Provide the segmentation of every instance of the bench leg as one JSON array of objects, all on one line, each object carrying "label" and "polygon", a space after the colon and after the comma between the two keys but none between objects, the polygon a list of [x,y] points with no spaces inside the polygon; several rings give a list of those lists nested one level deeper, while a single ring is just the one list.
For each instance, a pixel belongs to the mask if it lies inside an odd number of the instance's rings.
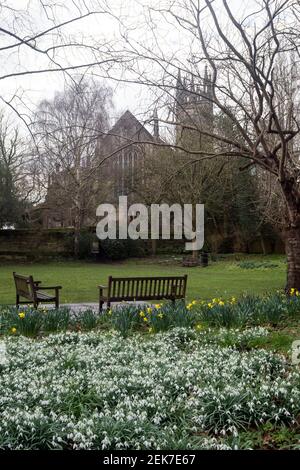
[{"label": "bench leg", "polygon": [[104,302],[102,299],[103,299],[103,288],[100,287],[99,290],[99,315],[102,311]]},{"label": "bench leg", "polygon": [[38,302],[36,301],[33,302],[34,308],[35,309],[39,308],[38,307]]},{"label": "bench leg", "polygon": [[20,297],[17,293],[16,295],[16,307],[18,308],[19,307]]},{"label": "bench leg", "polygon": [[55,299],[55,308],[58,309],[59,309],[59,294],[58,291]]},{"label": "bench leg", "polygon": [[107,310],[110,309],[111,304],[108,300],[107,305]]}]

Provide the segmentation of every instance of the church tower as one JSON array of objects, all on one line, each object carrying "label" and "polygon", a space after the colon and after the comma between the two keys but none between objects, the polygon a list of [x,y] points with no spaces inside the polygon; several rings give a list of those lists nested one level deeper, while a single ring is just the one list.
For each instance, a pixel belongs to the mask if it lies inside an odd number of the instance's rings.
[{"label": "church tower", "polygon": [[176,87],[176,145],[179,145],[190,150],[196,150],[208,148],[210,144],[207,136],[203,135],[203,131],[211,129],[213,125],[213,112],[212,85],[211,78],[206,65],[202,83],[195,83],[194,75],[182,77],[179,69]]}]

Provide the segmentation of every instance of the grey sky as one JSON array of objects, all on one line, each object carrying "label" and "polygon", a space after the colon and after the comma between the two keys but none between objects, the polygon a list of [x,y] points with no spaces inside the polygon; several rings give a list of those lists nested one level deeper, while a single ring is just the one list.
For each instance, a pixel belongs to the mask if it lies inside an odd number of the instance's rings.
[{"label": "grey sky", "polygon": [[[52,26],[53,20],[62,22],[78,15],[79,11],[86,12],[86,4],[92,10],[109,10],[113,15],[101,13],[88,17],[63,28],[62,32],[72,41],[83,42],[90,45],[104,44],[109,52],[109,43],[118,48],[122,48],[122,44],[120,22],[124,21],[129,32],[129,37],[141,47],[146,44],[151,48],[159,47],[172,54],[179,60],[185,60],[185,48],[187,39],[183,37],[176,25],[168,23],[161,15],[155,12],[155,8],[168,8],[172,0],[66,0],[56,7],[52,9],[43,6],[43,0],[5,0],[1,2],[1,26],[23,38],[28,37]],[[55,73],[22,76],[17,78],[8,78],[1,81],[1,93],[4,98],[20,110],[30,112],[41,99],[52,97],[56,90],[63,90],[65,78],[63,74]],[[117,115],[128,108],[139,117],[151,114],[151,97],[145,87],[121,83],[112,80],[108,82],[114,91],[115,114]],[[23,46],[0,52],[1,75],[28,70],[47,68],[49,64],[49,58],[32,50],[28,46]],[[62,64],[78,64],[95,60],[92,53],[85,49],[69,48],[56,51],[55,60]],[[228,0],[238,15],[251,5],[255,4],[255,0]],[[60,37],[56,34],[40,39],[35,43],[40,47],[44,48],[59,43]],[[155,32],[159,39],[159,46],[153,39],[152,32],[147,23],[149,16],[148,7],[152,7],[151,18],[156,19],[157,28]],[[2,47],[15,42],[15,39],[4,34],[0,35]],[[97,75],[104,76],[100,69],[96,67],[90,71]],[[115,67],[112,74],[116,79],[121,71]],[[179,7],[184,8],[185,1],[178,1]],[[54,5],[59,2],[52,0],[44,3]],[[153,69],[153,78],[155,73]]]}]

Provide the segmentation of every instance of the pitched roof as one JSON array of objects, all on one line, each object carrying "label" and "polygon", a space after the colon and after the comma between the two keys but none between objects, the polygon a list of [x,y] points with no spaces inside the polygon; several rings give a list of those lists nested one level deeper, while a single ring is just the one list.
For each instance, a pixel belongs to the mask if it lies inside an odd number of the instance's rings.
[{"label": "pitched roof", "polygon": [[152,141],[155,140],[153,136],[137,118],[128,110],[122,115],[108,132],[106,136],[105,136],[103,140],[104,142],[107,138],[117,136],[126,138],[126,137],[131,139],[142,140],[146,138]]}]

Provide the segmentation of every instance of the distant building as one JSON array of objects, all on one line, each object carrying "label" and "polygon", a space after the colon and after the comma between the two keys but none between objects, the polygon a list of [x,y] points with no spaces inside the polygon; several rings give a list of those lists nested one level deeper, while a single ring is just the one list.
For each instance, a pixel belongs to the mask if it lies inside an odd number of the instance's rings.
[{"label": "distant building", "polygon": [[[105,181],[106,193],[106,202],[115,202],[120,195],[127,195],[132,198],[132,194],[136,178],[143,178],[143,167],[146,158],[150,158],[153,153],[153,143],[160,141],[158,120],[156,111],[152,120],[153,124],[153,136],[147,129],[128,109],[117,121],[108,133],[98,139],[96,150],[96,155],[99,159],[99,184],[99,191]],[[44,203],[39,207],[42,214],[42,223],[44,228],[74,227],[75,213],[64,189],[72,177],[71,171],[65,171],[58,168],[49,178],[48,188]],[[85,219],[82,225],[93,225],[97,207],[102,201],[90,198],[85,204],[89,204],[89,208],[85,207]],[[83,175],[89,171],[89,163],[85,162],[80,169]],[[94,178],[97,183],[97,173]]]},{"label": "distant building", "polygon": [[[116,202],[120,195],[127,195],[134,203],[135,195],[134,190],[136,181],[143,182],[145,161],[153,156],[157,147],[152,144],[163,142],[160,137],[158,116],[155,109],[151,120],[152,134],[128,109],[106,134],[99,137],[96,148],[96,156],[99,160],[99,167],[95,170],[93,185],[98,185],[100,191],[105,186],[105,201],[100,198],[88,198],[82,202],[85,214],[82,226],[93,225],[95,221],[96,208],[101,202]],[[176,88],[175,102],[176,136],[176,144],[189,149],[207,148],[210,143],[205,133],[213,124],[212,83],[206,67],[202,84],[195,84],[193,78],[186,77],[182,78],[179,70]],[[74,227],[75,211],[64,190],[66,186],[72,177],[72,169],[67,172],[62,169],[58,168],[50,177],[45,202],[38,207],[42,214],[43,228]],[[81,168],[73,171],[80,171],[83,175],[89,171],[89,162],[85,161]]]},{"label": "distant building", "polygon": [[153,155],[153,143],[161,141],[159,135],[159,127],[156,111],[154,114],[153,123],[153,136],[145,127],[128,109],[118,120],[108,133],[104,137],[99,139],[97,147],[97,151],[100,160],[107,157],[105,164],[107,174],[110,179],[112,187],[111,198],[115,199],[122,195],[130,196],[135,185],[135,178],[144,179],[143,168],[146,159]]},{"label": "distant building", "polygon": [[203,83],[199,84],[195,84],[193,75],[182,78],[179,69],[176,87],[176,101],[175,105],[176,123],[176,144],[192,150],[201,148],[202,150],[209,140],[205,134],[205,131],[210,130],[213,124],[213,111],[212,88],[211,77],[206,66],[205,68]]}]

